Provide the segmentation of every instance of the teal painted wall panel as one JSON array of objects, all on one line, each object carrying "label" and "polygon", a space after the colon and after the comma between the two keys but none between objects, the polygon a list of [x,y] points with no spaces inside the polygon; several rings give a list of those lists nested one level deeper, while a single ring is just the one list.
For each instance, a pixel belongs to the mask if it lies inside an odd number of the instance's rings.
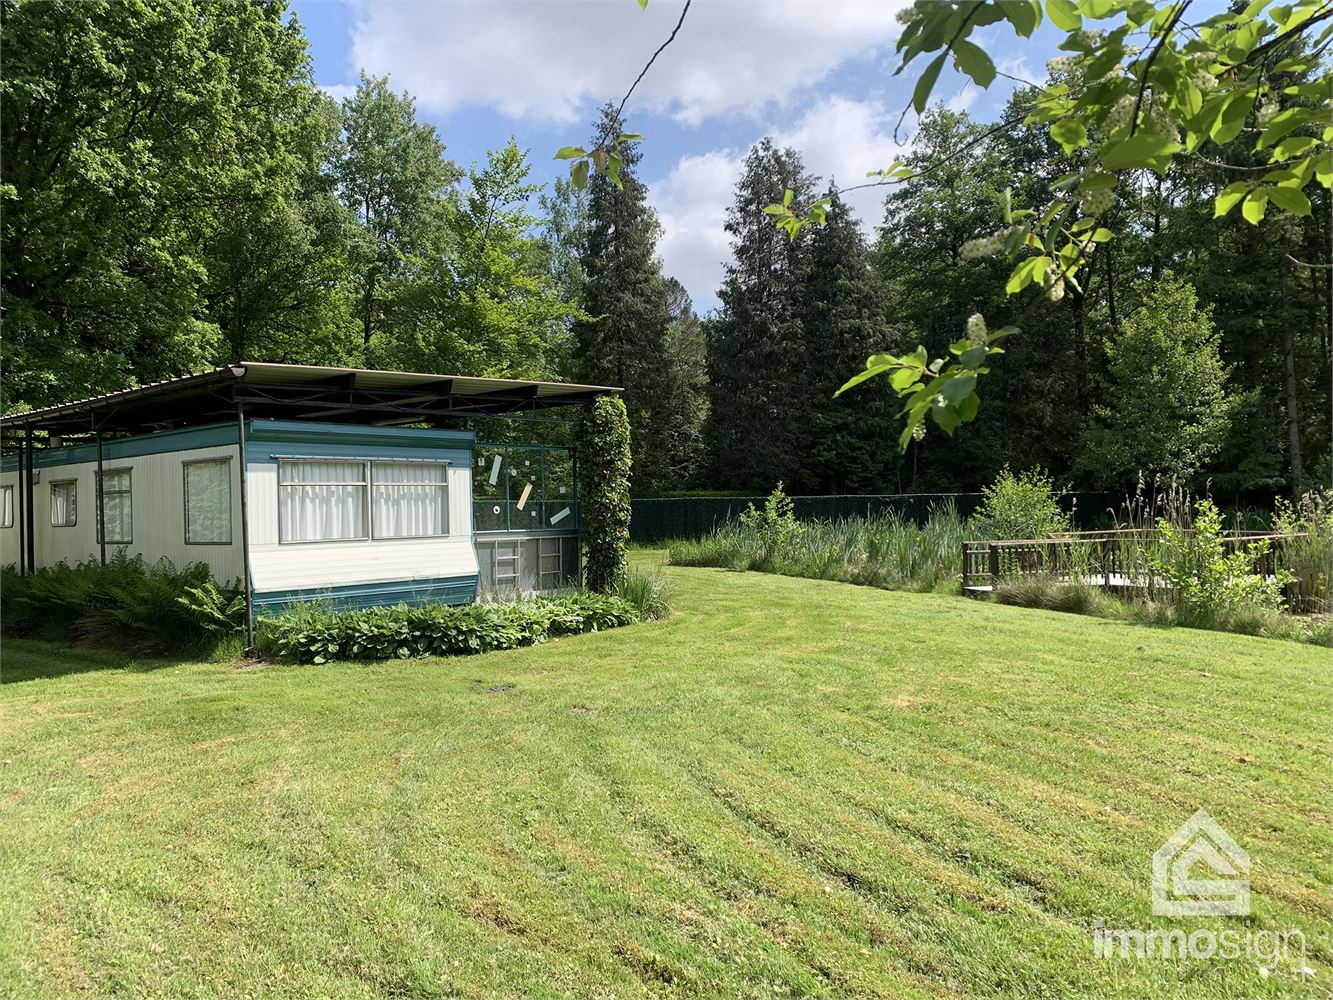
[{"label": "teal painted wall panel", "polygon": [[341,610],[379,606],[391,606],[403,603],[413,606],[429,604],[466,604],[476,600],[477,584],[476,575],[424,580],[389,582],[328,588],[315,588],[257,593],[253,595],[256,618],[279,614],[290,604],[306,601],[315,601]]}]

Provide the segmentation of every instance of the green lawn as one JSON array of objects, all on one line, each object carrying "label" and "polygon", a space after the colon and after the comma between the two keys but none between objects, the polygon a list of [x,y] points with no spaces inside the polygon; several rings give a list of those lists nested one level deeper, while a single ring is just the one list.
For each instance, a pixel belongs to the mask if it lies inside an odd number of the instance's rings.
[{"label": "green lawn", "polygon": [[[1333,975],[1330,935],[1330,651],[1220,633],[1153,629],[1081,617],[775,576],[668,568],[677,612],[671,620],[470,659],[313,667],[137,662],[31,642],[6,642],[0,724],[0,988],[15,997],[632,997],[636,996],[1185,997],[1329,996]],[[1252,854],[1253,916],[1174,922],[1149,914],[1149,855],[1197,808],[1209,810]],[[1315,979],[1302,983],[1290,962],[1262,979],[1254,962],[1095,959],[1092,928],[1099,917],[1109,925],[1303,931]]]}]

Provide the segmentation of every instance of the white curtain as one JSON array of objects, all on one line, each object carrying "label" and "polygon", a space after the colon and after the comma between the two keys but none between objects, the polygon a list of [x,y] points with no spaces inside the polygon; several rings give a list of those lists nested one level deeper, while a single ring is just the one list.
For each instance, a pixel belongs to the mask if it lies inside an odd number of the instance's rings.
[{"label": "white curtain", "polygon": [[228,460],[188,462],[184,466],[185,500],[185,539],[188,544],[226,544],[231,542],[231,499],[230,464]]},{"label": "white curtain", "polygon": [[375,538],[437,536],[447,534],[447,466],[439,463],[409,463],[377,462],[373,465],[374,491],[373,523]]},{"label": "white curtain", "polygon": [[131,475],[129,471],[106,472],[102,478],[103,527],[104,541],[111,543],[129,543],[132,539],[132,516]]},{"label": "white curtain", "polygon": [[72,482],[53,483],[51,487],[51,522],[53,526],[70,526],[76,524],[77,516],[76,483]]},{"label": "white curtain", "polygon": [[367,538],[365,462],[357,461],[302,461],[279,462],[281,541],[311,541]]}]

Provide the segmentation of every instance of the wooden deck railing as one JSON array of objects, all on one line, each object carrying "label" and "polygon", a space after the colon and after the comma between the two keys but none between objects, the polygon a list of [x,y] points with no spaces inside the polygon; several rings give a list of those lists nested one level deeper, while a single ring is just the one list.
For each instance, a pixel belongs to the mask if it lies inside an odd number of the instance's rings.
[{"label": "wooden deck railing", "polygon": [[[1029,575],[1048,575],[1065,582],[1076,578],[1110,590],[1140,590],[1151,592],[1162,587],[1140,556],[1145,541],[1144,532],[1129,529],[1093,532],[1069,532],[1042,539],[964,541],[962,549],[962,585],[965,593],[990,592],[1005,578]],[[1266,539],[1273,543],[1255,565],[1255,572],[1273,576],[1278,565],[1277,554],[1284,538],[1297,537],[1270,533],[1231,533],[1224,540],[1224,550],[1229,553],[1238,547]]]}]

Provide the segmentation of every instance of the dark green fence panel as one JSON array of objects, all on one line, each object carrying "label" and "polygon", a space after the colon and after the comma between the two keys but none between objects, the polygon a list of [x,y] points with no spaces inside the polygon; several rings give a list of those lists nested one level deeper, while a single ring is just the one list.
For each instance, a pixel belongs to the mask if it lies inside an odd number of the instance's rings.
[{"label": "dark green fence panel", "polygon": [[[762,508],[765,497],[726,497],[638,498],[632,500],[631,540],[638,543],[652,543],[666,540],[700,538],[724,524],[736,519],[750,503]],[[904,517],[919,522],[926,520],[932,509],[951,503],[963,517],[971,516],[982,503],[981,493],[937,494],[798,496],[792,498],[795,514],[800,520],[826,520],[884,514],[894,510]],[[1126,499],[1123,494],[1103,493],[1067,494],[1062,500],[1066,508],[1074,510],[1076,527],[1102,527],[1110,518],[1108,511],[1118,509]]]}]

